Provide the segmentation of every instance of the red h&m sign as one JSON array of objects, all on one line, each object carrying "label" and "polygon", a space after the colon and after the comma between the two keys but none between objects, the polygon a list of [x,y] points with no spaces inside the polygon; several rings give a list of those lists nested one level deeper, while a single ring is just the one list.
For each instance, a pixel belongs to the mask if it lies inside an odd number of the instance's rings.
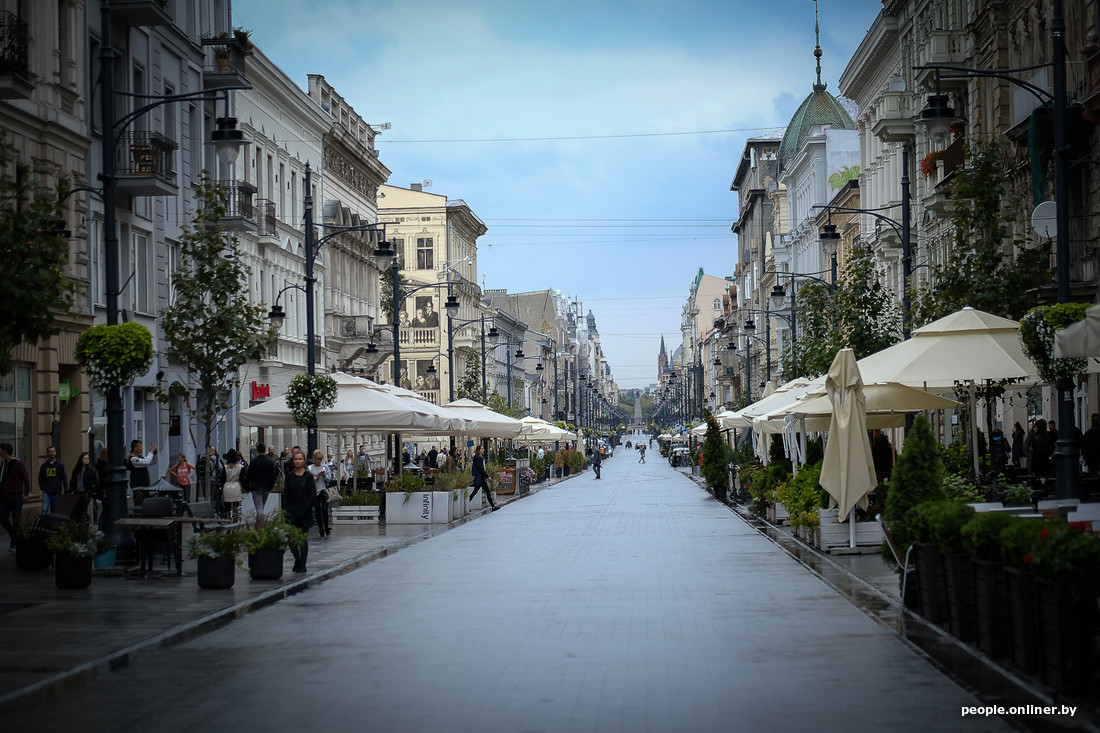
[{"label": "red h&m sign", "polygon": [[253,400],[270,398],[270,384],[261,384],[254,381],[251,384],[251,399]]}]

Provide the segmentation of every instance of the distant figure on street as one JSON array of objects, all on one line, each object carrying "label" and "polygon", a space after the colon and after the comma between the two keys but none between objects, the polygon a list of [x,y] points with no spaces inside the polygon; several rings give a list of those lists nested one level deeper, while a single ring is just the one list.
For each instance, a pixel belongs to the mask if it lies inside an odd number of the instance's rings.
[{"label": "distant figure on street", "polygon": [[438,458],[438,452],[437,448],[433,445],[427,455],[427,467],[433,469],[438,468],[437,464]]},{"label": "distant figure on street", "polygon": [[308,534],[312,524],[316,495],[315,480],[307,471],[305,454],[298,452],[293,454],[290,468],[286,473],[282,505],[288,521],[306,534],[307,539],[299,549],[291,548],[295,562],[293,568],[293,572],[306,572],[306,564],[308,556]]},{"label": "distant figure on street", "polygon": [[242,481],[242,458],[236,450],[231,448],[225,455],[225,477],[222,489],[222,500],[225,505],[228,518],[235,522],[240,520],[240,505],[243,499]]},{"label": "distant figure on street", "polygon": [[488,481],[489,477],[485,465],[482,445],[478,445],[475,449],[472,467],[473,482],[472,485],[473,489],[470,494],[470,501],[477,494],[478,490],[482,490],[491,507],[491,511],[496,511],[498,507],[495,502],[489,489]]},{"label": "distant figure on street", "polygon": [[265,519],[264,510],[268,497],[274,488],[277,475],[277,469],[269,454],[265,452],[265,446],[260,442],[257,446],[257,456],[249,465],[249,488],[256,510],[256,522],[259,523]]},{"label": "distant figure on street", "polygon": [[57,450],[55,446],[50,446],[47,450],[47,460],[41,465],[38,475],[38,483],[42,496],[42,514],[48,514],[56,497],[64,493],[68,484],[68,478],[64,464],[57,459]]},{"label": "distant figure on street", "polygon": [[125,465],[130,475],[130,488],[142,488],[150,486],[151,482],[149,467],[155,462],[158,449],[156,444],[152,444],[150,453],[143,455],[143,441],[135,439],[131,444],[130,452],[125,459]]},{"label": "distant figure on street", "polygon": [[329,524],[329,512],[327,486],[327,480],[328,476],[326,468],[323,462],[324,456],[322,450],[318,449],[313,452],[313,463],[309,465],[308,470],[314,479],[315,493],[314,501],[315,517],[322,539],[332,534]]},{"label": "distant figure on street", "polygon": [[1019,422],[1015,422],[1013,428],[1011,435],[1011,447],[1012,465],[1016,467],[1021,466],[1023,455],[1023,449],[1025,436],[1025,432]]},{"label": "distant figure on street", "polygon": [[25,464],[14,456],[14,446],[9,442],[2,442],[0,446],[0,524],[8,533],[11,539],[9,549],[12,553],[16,550],[15,538],[21,523],[23,503],[30,496],[31,482]]},{"label": "distant figure on street", "polygon": [[595,475],[595,479],[599,480],[601,477],[601,469],[603,457],[601,448],[599,446],[592,451],[591,461]]},{"label": "distant figure on street", "polygon": [[639,463],[645,463],[645,456],[646,446],[643,442],[638,444],[639,454]]},{"label": "distant figure on street", "polygon": [[176,464],[169,469],[170,473],[174,476],[175,482],[182,490],[182,497],[184,502],[190,502],[191,498],[191,472],[195,470],[194,465],[189,463],[184,453],[179,453]]},{"label": "distant figure on street", "polygon": [[1084,433],[1081,443],[1081,450],[1090,476],[1100,475],[1100,413],[1093,413],[1090,422],[1090,428]]},{"label": "distant figure on street", "polygon": [[208,498],[215,513],[220,515],[221,503],[221,485],[224,480],[224,468],[216,447],[211,444],[206,455],[199,457],[196,462],[196,476],[199,487],[196,491],[196,496],[209,490]]},{"label": "distant figure on street", "polygon": [[1024,451],[1028,473],[1035,476],[1047,476],[1050,470],[1051,442],[1046,421],[1040,417],[1033,425],[1031,430],[1024,442]]}]

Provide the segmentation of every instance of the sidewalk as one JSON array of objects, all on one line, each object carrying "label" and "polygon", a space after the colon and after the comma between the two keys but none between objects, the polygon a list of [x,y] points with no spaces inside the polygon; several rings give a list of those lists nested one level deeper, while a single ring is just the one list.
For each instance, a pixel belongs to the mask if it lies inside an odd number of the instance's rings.
[{"label": "sidewalk", "polygon": [[[184,559],[182,576],[161,568],[142,579],[135,568],[98,570],[90,590],[58,590],[53,583],[53,571],[29,572],[16,569],[14,553],[0,555],[0,624],[4,638],[0,668],[0,711],[9,705],[38,701],[132,662],[135,657],[189,640],[276,602],[484,515],[486,509],[447,525],[336,525],[330,538],[319,539],[315,529],[310,532],[308,574],[291,573],[289,552],[283,577],[277,581],[252,581],[246,568],[239,568],[233,590],[200,590],[196,580],[196,560]],[[533,493],[567,479],[554,479],[531,486]],[[517,501],[516,497],[499,496],[501,506]]]}]

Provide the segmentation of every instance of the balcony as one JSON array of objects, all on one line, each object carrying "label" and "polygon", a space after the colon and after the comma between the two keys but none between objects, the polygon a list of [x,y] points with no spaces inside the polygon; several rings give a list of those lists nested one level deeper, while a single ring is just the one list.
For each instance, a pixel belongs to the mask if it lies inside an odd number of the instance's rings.
[{"label": "balcony", "polygon": [[9,12],[0,10],[0,99],[30,99],[33,92],[33,87],[29,80],[28,59],[28,24]]},{"label": "balcony", "polygon": [[118,190],[133,196],[173,196],[178,194],[177,176],[174,168],[175,152],[178,147],[177,143],[159,132],[135,131],[122,134],[116,149],[116,177]]},{"label": "balcony", "polygon": [[222,89],[227,87],[242,88],[251,88],[246,76],[246,59],[248,52],[232,38],[204,38],[202,42],[206,49],[206,57],[203,73],[203,89],[208,90]]},{"label": "balcony", "polygon": [[255,206],[257,213],[257,225],[256,234],[258,237],[277,238],[277,227],[276,208],[274,202],[266,199],[258,199]]},{"label": "balcony", "polygon": [[212,181],[212,183],[223,188],[225,197],[223,201],[226,208],[226,212],[219,222],[218,230],[226,231],[255,233],[258,227],[257,218],[257,212],[253,197],[257,191],[256,187],[248,182],[235,180]]},{"label": "balcony", "polygon": [[[966,47],[965,32],[960,30],[935,30],[930,32],[918,50],[918,65],[945,65],[962,66],[966,64]],[[916,71],[916,83],[918,88],[934,89],[936,81],[936,69],[922,69]],[[950,87],[963,89],[968,81],[964,78],[959,79],[941,79],[941,89],[945,91]]]},{"label": "balcony", "polygon": [[874,106],[873,116],[874,122],[871,129],[872,133],[883,142],[904,142],[913,139],[915,134],[913,121],[912,96],[911,92],[885,92]]},{"label": "balcony", "polygon": [[439,328],[404,328],[399,331],[399,343],[402,347],[421,348],[438,346],[439,340]]},{"label": "balcony", "polygon": [[167,26],[172,24],[172,18],[167,12],[165,0],[110,0],[111,16],[125,25],[150,27]]}]

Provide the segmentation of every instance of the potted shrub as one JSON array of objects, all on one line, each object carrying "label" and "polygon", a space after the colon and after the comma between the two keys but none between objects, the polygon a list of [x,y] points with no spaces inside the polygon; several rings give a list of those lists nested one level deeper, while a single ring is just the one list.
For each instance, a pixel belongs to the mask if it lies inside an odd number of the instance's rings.
[{"label": "potted shrub", "polygon": [[564,475],[568,475],[565,466],[565,455],[566,451],[563,449],[559,449],[554,454],[553,464],[555,477],[560,478]]},{"label": "potted shrub", "polygon": [[[408,472],[393,476],[385,485],[386,495],[386,521],[390,524],[430,523],[432,511],[432,491],[426,491],[421,476]],[[398,502],[393,498],[396,493],[404,494],[402,501]]]},{"label": "potted shrub", "polygon": [[931,538],[931,528],[937,521],[936,515],[941,506],[941,502],[935,501],[921,503],[911,509],[907,524],[909,541],[913,546],[913,556],[916,566],[916,570],[920,612],[923,617],[934,623],[941,623],[947,620],[949,615],[943,555],[938,546]]},{"label": "potted shrub", "polygon": [[90,587],[92,579],[93,559],[97,552],[97,543],[103,539],[103,534],[89,524],[64,523],[46,540],[47,550],[53,554],[55,573],[55,583],[59,589],[81,589]]},{"label": "potted shrub", "polygon": [[1028,568],[1030,562],[1032,549],[1045,525],[1040,522],[1014,517],[1001,533],[1002,558],[1005,562],[1005,578],[1012,643],[1012,661],[1025,672],[1032,673],[1038,670],[1038,643],[1035,602],[1035,578]]},{"label": "potted shrub", "polygon": [[282,577],[285,551],[289,549],[298,549],[306,542],[306,535],[302,530],[292,525],[281,515],[276,520],[268,522],[259,522],[251,529],[243,532],[244,547],[248,554],[248,565],[251,578],[259,580],[276,580]]},{"label": "potted shrub", "polygon": [[99,569],[113,567],[116,562],[116,548],[105,535],[97,541],[96,554],[93,559],[94,568]]},{"label": "potted shrub", "polygon": [[83,369],[91,386],[101,393],[106,393],[113,388],[128,385],[138,376],[148,370],[152,363],[154,353],[151,332],[145,327],[133,321],[116,325],[98,325],[90,327],[78,337],[75,349],[75,359]]},{"label": "potted shrub", "polygon": [[975,604],[975,630],[978,647],[984,651],[992,658],[1003,657],[1011,652],[1011,643],[1007,594],[1002,557],[1001,534],[1014,518],[1010,514],[999,512],[976,513],[961,529],[963,547],[970,556],[973,567]]},{"label": "potted shrub", "polygon": [[1058,689],[1075,689],[1088,680],[1092,658],[1091,646],[1086,640],[1094,638],[1097,622],[1097,579],[1100,575],[1100,537],[1087,534],[1062,522],[1051,521],[1040,529],[1037,539],[1024,561],[1036,578],[1036,616],[1041,677],[1044,683]]},{"label": "potted shrub", "polygon": [[963,641],[973,641],[975,632],[974,587],[972,564],[963,544],[962,528],[972,519],[975,513],[974,509],[966,504],[950,500],[937,503],[929,528],[931,538],[943,555],[945,588],[947,593],[949,626],[952,634]]},{"label": "potted shrub", "polygon": [[198,583],[201,589],[225,589],[232,588],[235,582],[235,574],[236,566],[241,564],[239,556],[244,546],[243,532],[238,531],[223,531],[211,530],[194,533],[189,540],[189,557],[197,559],[198,567]]},{"label": "potted shrub", "polygon": [[16,565],[20,570],[39,571],[47,569],[52,564],[52,556],[47,548],[43,537],[32,532],[31,527],[25,524],[17,526],[14,538],[16,549]]}]

